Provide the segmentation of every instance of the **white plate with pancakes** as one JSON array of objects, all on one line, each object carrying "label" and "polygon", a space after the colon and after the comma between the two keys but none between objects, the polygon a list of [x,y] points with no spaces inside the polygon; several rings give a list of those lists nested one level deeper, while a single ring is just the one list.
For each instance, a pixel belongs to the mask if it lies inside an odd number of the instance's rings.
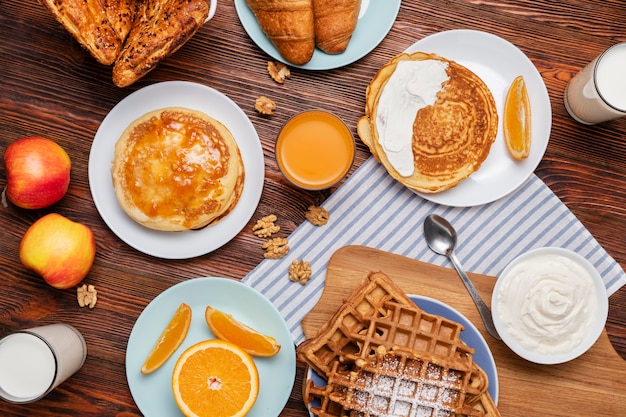
[{"label": "white plate with pancakes", "polygon": [[[251,417],[274,417],[280,415],[291,394],[296,374],[295,346],[285,320],[273,304],[265,297],[253,288],[234,280],[217,277],[204,277],[184,281],[171,287],[153,299],[142,312],[135,323],[128,340],[125,362],[128,385],[134,400],[143,415],[147,417],[167,416],[171,417],[182,416],[173,396],[171,386],[172,372],[177,359],[190,346],[201,341],[216,338],[205,321],[205,310],[208,305],[232,315],[237,319],[261,332],[273,336],[281,345],[280,351],[272,357],[253,357],[260,377],[260,387],[256,403],[246,416]],[[182,344],[162,366],[151,374],[143,375],[140,371],[145,360],[153,345],[181,303],[186,303],[192,310],[192,318],[189,330]]]},{"label": "white plate with pancakes", "polygon": [[244,29],[257,46],[274,59],[282,62],[289,66],[312,70],[325,70],[338,68],[353,63],[369,53],[383,40],[394,24],[400,8],[401,0],[362,0],[358,23],[346,50],[339,54],[328,54],[316,48],[310,61],[302,66],[294,65],[285,60],[262,31],[253,13],[244,0],[234,0],[237,13]]},{"label": "white plate with pancakes", "polygon": [[[474,355],[472,355],[474,362],[480,366],[487,375],[489,381],[488,392],[493,400],[497,405],[499,393],[499,385],[497,371],[495,361],[487,343],[478,330],[465,316],[450,306],[438,300],[420,295],[410,294],[409,297],[419,308],[428,313],[438,315],[454,321],[463,325],[464,329],[461,333],[461,339],[469,346],[475,349]],[[312,379],[316,386],[326,386],[326,381],[308,366],[306,375],[304,382],[308,379]],[[313,406],[320,406],[319,399],[315,399],[308,407]],[[313,417],[316,415],[309,411],[310,415]]]},{"label": "white plate with pancakes", "polygon": [[[259,202],[264,182],[264,157],[258,134],[248,117],[232,100],[216,90],[200,84],[180,81],[172,81],[155,84],[136,91],[119,102],[103,120],[94,138],[89,158],[89,182],[94,203],[104,221],[119,238],[135,249],[152,256],[168,259],[186,259],[206,254],[224,245],[239,233],[251,218]],[[232,211],[220,221],[201,229],[178,232],[159,231],[142,226],[129,217],[118,204],[113,186],[111,171],[116,143],[124,131],[132,122],[150,111],[169,107],[183,107],[203,112],[224,124],[231,132],[239,147],[245,170],[244,186],[240,199]]]},{"label": "white plate with pancakes", "polygon": [[[498,133],[488,156],[479,169],[453,188],[437,193],[416,193],[424,198],[435,203],[457,207],[466,207],[482,205],[498,200],[520,187],[532,174],[542,159],[547,147],[551,130],[552,116],[549,95],[541,76],[534,65],[524,53],[513,44],[493,34],[472,30],[451,30],[427,36],[409,47],[405,52],[417,52],[434,53],[463,65],[481,78],[490,90],[495,100],[499,118]],[[502,129],[504,102],[508,89],[514,78],[520,74],[524,77],[530,100],[532,124],[531,148],[528,158],[518,161],[511,157],[505,145]]]}]

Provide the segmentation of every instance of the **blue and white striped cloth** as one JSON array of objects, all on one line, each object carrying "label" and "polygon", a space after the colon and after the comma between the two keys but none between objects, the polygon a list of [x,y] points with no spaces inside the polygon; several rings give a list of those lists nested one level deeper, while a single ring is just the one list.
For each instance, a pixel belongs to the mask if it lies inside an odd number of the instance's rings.
[{"label": "blue and white striped cloth", "polygon": [[[520,254],[536,247],[553,246],[566,248],[577,252],[589,260],[600,271],[610,295],[626,283],[626,275],[618,263],[608,254],[553,192],[534,174],[518,190],[492,203],[475,207],[456,208],[432,203],[415,194],[391,178],[386,170],[371,156],[350,178],[322,204],[331,214],[328,224],[319,228],[306,221],[289,236],[290,253],[282,259],[263,261],[243,279],[244,283],[258,290],[274,303],[286,320],[296,345],[305,340],[300,321],[315,305],[322,294],[328,260],[338,248],[348,245],[364,245],[433,264],[451,267],[446,257],[434,254],[427,246],[423,233],[423,220],[429,213],[438,213],[452,223],[458,233],[457,255],[467,271],[496,277],[509,262]],[[305,286],[289,281],[287,269],[294,259],[310,261],[313,276]]]}]

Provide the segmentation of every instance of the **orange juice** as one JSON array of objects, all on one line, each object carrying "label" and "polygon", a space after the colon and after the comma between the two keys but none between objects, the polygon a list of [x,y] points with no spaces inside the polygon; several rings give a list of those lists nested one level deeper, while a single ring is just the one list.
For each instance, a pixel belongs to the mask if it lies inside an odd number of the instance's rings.
[{"label": "orange juice", "polygon": [[299,114],[290,119],[281,130],[276,143],[276,158],[282,172],[293,184],[306,189],[316,190],[330,187],[335,184],[347,174],[354,160],[355,148],[354,140],[350,131],[340,119],[332,114],[323,111],[311,110]]}]

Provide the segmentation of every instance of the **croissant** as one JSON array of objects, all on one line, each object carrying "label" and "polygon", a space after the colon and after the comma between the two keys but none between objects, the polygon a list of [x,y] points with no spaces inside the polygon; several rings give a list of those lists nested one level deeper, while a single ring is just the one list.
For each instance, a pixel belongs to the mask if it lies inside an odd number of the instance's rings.
[{"label": "croissant", "polygon": [[126,38],[130,30],[135,11],[135,0],[40,0],[56,19],[97,61],[105,65],[113,64],[120,53]]},{"label": "croissant", "polygon": [[315,40],[313,8],[311,0],[245,0],[254,14],[262,30],[284,59],[295,65],[303,65],[311,60],[315,47]]},{"label": "croissant", "polygon": [[356,27],[360,10],[360,0],[312,0],[314,13],[316,47],[329,54],[338,54],[345,51],[350,41],[352,34]]},{"label": "croissant", "polygon": [[113,66],[113,83],[119,87],[127,87],[156,67],[158,63],[175,52],[196,33],[208,17],[209,5],[205,0],[144,0],[138,3],[136,17],[121,53]]}]

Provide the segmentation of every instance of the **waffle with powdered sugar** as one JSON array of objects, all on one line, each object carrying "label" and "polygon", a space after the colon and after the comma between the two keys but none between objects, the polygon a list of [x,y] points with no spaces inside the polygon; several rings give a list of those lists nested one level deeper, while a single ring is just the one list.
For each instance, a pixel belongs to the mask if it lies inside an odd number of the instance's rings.
[{"label": "waffle with powdered sugar", "polygon": [[337,409],[350,410],[350,414],[365,417],[390,416],[405,417],[433,417],[459,415],[468,416],[480,416],[484,415],[465,402],[467,388],[472,390],[470,382],[471,369],[465,361],[426,355],[416,356],[411,350],[395,350],[387,353],[384,348],[380,348],[376,354],[357,362],[352,370],[341,370],[338,361],[327,376],[328,380],[325,387],[308,386],[305,395],[323,398],[322,407],[313,407],[312,412],[322,417],[336,416]]},{"label": "waffle with powdered sugar", "polygon": [[[498,416],[497,410],[487,391],[488,381],[486,374],[472,359],[473,350],[459,338],[464,326],[453,321],[421,311],[383,272],[371,273],[351,295],[328,323],[319,330],[317,336],[302,343],[298,348],[298,356],[329,382],[325,387],[316,387],[311,380],[305,383],[305,403],[319,397],[323,405],[312,411],[321,417],[340,416],[444,416],[448,415],[489,416]],[[357,392],[360,399],[367,395],[353,384],[357,376],[366,373],[377,375],[374,365],[383,357],[389,365],[392,356],[401,363],[422,364],[421,387],[429,387],[425,392],[433,392],[432,386],[425,382],[428,378],[427,370],[438,371],[440,376],[458,378],[458,386],[445,392],[454,392],[456,400],[443,408],[431,407],[433,413],[427,414],[428,406],[400,401],[394,412],[372,413],[372,403],[360,411],[353,399]],[[393,400],[374,396],[371,401],[388,402]],[[407,407],[412,410],[408,415],[400,412]],[[382,374],[385,381],[393,381]]]}]

